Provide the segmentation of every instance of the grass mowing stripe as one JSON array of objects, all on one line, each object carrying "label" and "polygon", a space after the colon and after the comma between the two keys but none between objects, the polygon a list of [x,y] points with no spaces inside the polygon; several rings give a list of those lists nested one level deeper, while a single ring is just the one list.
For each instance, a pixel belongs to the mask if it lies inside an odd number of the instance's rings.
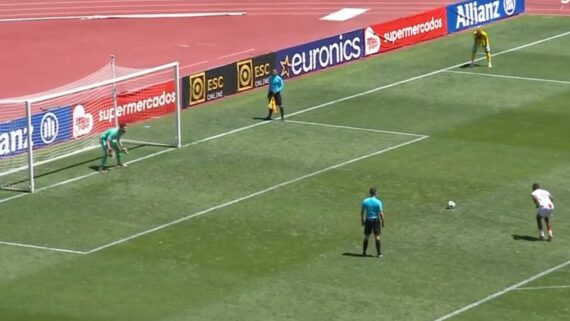
[{"label": "grass mowing stripe", "polygon": [[20,247],[36,249],[53,251],[60,252],[78,254],[87,254],[87,252],[74,250],[65,249],[49,247],[34,245],[20,243],[14,242],[0,241],[0,244],[5,245]]},{"label": "grass mowing stripe", "polygon": [[555,83],[562,84],[570,84],[570,81],[555,80],[538,78],[525,77],[517,76],[504,75],[494,74],[479,73],[475,72],[460,71],[456,71],[448,70],[447,73],[461,74],[474,75],[487,77],[502,78],[520,80],[536,81],[541,82]]},{"label": "grass mowing stripe", "polygon": [[462,313],[469,310],[479,306],[487,302],[505,294],[537,279],[544,276],[570,265],[570,260],[565,262],[554,267],[537,274],[522,281],[495,293],[488,296],[480,300],[465,306],[446,315],[433,321],[443,321]]},{"label": "grass mowing stripe", "polygon": [[217,205],[196,213],[191,214],[178,219],[155,227],[138,233],[121,239],[95,248],[86,252],[87,255],[134,239],[163,229],[191,219],[240,202],[266,193],[280,188],[323,173],[375,156],[415,143],[428,138],[428,136],[422,136],[415,139],[399,144],[362,156],[334,165],[328,167],[296,178],[280,183],[254,193]]},{"label": "grass mowing stripe", "polygon": [[[378,87],[359,93],[341,98],[308,108],[286,115],[286,118],[307,112],[318,109],[373,93],[393,87],[432,76],[464,65],[470,62],[464,62],[431,72],[420,75],[386,85]],[[262,125],[269,123],[267,122],[261,122],[218,134],[181,146],[183,148],[229,135]],[[496,56],[530,47],[542,43],[569,35],[570,31],[545,38],[506,50],[493,54]],[[47,190],[59,186],[89,177],[97,173],[94,172],[67,180],[41,188],[37,189],[36,192]],[[166,149],[125,163],[131,164],[139,161],[157,156],[169,152],[177,150],[178,149]],[[31,194],[29,193],[24,193],[5,198],[0,200],[0,204]],[[485,59],[485,57],[476,58],[476,62]]]}]

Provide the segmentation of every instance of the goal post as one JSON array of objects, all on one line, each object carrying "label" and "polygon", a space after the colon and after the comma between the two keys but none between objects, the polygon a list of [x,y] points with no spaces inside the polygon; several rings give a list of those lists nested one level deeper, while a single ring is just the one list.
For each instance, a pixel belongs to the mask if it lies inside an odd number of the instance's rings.
[{"label": "goal post", "polygon": [[123,140],[126,144],[151,145],[179,148],[182,144],[180,119],[181,113],[179,63],[175,62],[148,69],[139,70],[116,67],[112,58],[109,78],[96,82],[92,82],[93,77],[86,77],[87,81],[76,83],[48,93],[12,100],[0,100],[0,185],[2,189],[13,189],[33,192],[38,186],[36,179],[37,167],[51,162],[50,168],[57,168],[57,161],[94,149],[101,149],[99,138],[101,133],[122,123],[129,123],[129,129]]}]

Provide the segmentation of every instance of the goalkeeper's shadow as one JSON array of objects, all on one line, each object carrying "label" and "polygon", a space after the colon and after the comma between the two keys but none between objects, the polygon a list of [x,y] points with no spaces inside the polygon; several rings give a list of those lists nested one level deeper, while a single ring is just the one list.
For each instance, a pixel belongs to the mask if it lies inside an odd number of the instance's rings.
[{"label": "goalkeeper's shadow", "polygon": [[[38,179],[43,177],[47,177],[72,169],[84,166],[101,160],[102,156],[98,157],[92,158],[64,166],[51,170],[34,175],[34,179]],[[25,183],[30,180],[26,178],[27,179],[22,179],[2,185],[0,189],[5,190],[3,189],[10,190],[5,188],[7,186],[16,186]],[[148,145],[142,144],[134,146],[128,150],[132,151]],[[95,171],[99,171],[99,165],[89,165],[88,168]]]}]

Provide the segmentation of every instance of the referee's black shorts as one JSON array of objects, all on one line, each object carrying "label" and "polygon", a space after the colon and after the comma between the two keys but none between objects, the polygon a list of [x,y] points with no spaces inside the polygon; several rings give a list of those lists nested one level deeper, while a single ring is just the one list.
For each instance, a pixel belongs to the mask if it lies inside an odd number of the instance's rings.
[{"label": "referee's black shorts", "polygon": [[282,100],[280,92],[276,92],[268,91],[267,98],[269,102],[273,96],[275,98],[275,102],[277,106],[282,106]]},{"label": "referee's black shorts", "polygon": [[366,235],[370,235],[373,231],[375,235],[380,235],[381,231],[380,219],[366,219],[364,226],[364,234]]}]

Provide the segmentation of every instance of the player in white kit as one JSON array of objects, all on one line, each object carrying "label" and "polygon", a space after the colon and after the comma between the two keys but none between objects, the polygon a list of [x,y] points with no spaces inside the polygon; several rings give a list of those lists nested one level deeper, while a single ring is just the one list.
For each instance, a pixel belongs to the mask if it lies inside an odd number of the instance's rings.
[{"label": "player in white kit", "polygon": [[548,232],[548,241],[552,240],[553,236],[552,230],[551,219],[554,208],[553,197],[547,190],[541,188],[539,183],[534,183],[532,186],[532,191],[531,195],[534,203],[537,209],[537,214],[536,218],[538,229],[540,234],[539,238],[544,241],[545,237],[545,231],[543,228],[542,220],[544,219],[545,224]]}]

